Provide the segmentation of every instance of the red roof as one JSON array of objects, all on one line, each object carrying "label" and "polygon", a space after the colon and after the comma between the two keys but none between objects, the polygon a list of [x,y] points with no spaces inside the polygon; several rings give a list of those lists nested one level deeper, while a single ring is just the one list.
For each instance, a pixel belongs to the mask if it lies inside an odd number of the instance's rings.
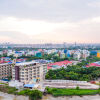
[{"label": "red roof", "polygon": [[94,63],[92,63],[86,66],[87,67],[94,67],[92,66],[100,67],[100,64]]},{"label": "red roof", "polygon": [[48,70],[53,68],[48,66],[47,68]]},{"label": "red roof", "polygon": [[56,63],[51,63],[47,65],[47,69],[51,69],[53,65],[59,65],[57,66],[67,65],[73,63],[71,61],[65,60],[66,61],[54,62]]},{"label": "red roof", "polygon": [[4,63],[4,61],[0,61],[0,63]]},{"label": "red roof", "polygon": [[12,61],[8,61],[0,60],[0,64],[4,63],[8,63]]},{"label": "red roof", "polygon": [[6,63],[10,62],[12,61],[3,61]]}]

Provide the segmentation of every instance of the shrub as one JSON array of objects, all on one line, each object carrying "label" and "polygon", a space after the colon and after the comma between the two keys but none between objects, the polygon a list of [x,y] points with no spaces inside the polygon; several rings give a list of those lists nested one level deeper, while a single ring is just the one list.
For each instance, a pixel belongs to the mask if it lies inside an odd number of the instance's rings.
[{"label": "shrub", "polygon": [[32,90],[26,89],[21,91],[17,94],[20,95],[25,95],[29,96],[30,100],[36,100],[41,99],[43,94],[41,93],[43,92],[36,90]]},{"label": "shrub", "polygon": [[76,88],[76,90],[79,90],[80,89],[78,85]]}]

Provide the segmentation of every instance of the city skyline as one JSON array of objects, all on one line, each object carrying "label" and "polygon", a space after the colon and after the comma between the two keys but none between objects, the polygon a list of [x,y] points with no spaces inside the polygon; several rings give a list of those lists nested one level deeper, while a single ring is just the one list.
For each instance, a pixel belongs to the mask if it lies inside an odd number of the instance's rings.
[{"label": "city skyline", "polygon": [[2,0],[4,1],[0,1],[0,41],[1,43],[8,42],[22,44],[26,43],[24,44],[32,43],[30,44],[45,43],[61,43],[65,42],[70,43],[74,43],[75,41],[78,43],[100,43],[100,38],[99,40],[100,34],[100,27],[99,29],[100,23],[100,1],[98,0],[72,0],[44,0],[40,1],[34,0],[19,0],[15,1],[11,0]]}]

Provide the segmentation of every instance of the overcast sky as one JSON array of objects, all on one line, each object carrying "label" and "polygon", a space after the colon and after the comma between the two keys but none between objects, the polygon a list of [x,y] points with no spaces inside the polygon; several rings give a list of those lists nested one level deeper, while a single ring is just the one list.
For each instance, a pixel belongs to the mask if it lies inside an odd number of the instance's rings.
[{"label": "overcast sky", "polygon": [[48,42],[57,43],[61,43],[65,42],[69,43],[73,42],[86,43],[100,43],[100,0],[0,0],[0,42],[22,43],[50,43]]}]

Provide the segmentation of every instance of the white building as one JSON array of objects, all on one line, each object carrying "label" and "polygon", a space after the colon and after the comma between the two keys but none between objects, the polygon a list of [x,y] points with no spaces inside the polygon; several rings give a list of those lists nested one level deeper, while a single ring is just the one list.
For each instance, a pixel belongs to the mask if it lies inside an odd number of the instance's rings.
[{"label": "white building", "polygon": [[80,51],[76,51],[73,55],[73,58],[77,60],[79,60],[81,57],[81,52]]},{"label": "white building", "polygon": [[24,84],[23,83],[16,80],[15,81],[13,80],[9,82],[9,86],[12,87],[17,87],[15,88],[19,89],[24,87]]}]

